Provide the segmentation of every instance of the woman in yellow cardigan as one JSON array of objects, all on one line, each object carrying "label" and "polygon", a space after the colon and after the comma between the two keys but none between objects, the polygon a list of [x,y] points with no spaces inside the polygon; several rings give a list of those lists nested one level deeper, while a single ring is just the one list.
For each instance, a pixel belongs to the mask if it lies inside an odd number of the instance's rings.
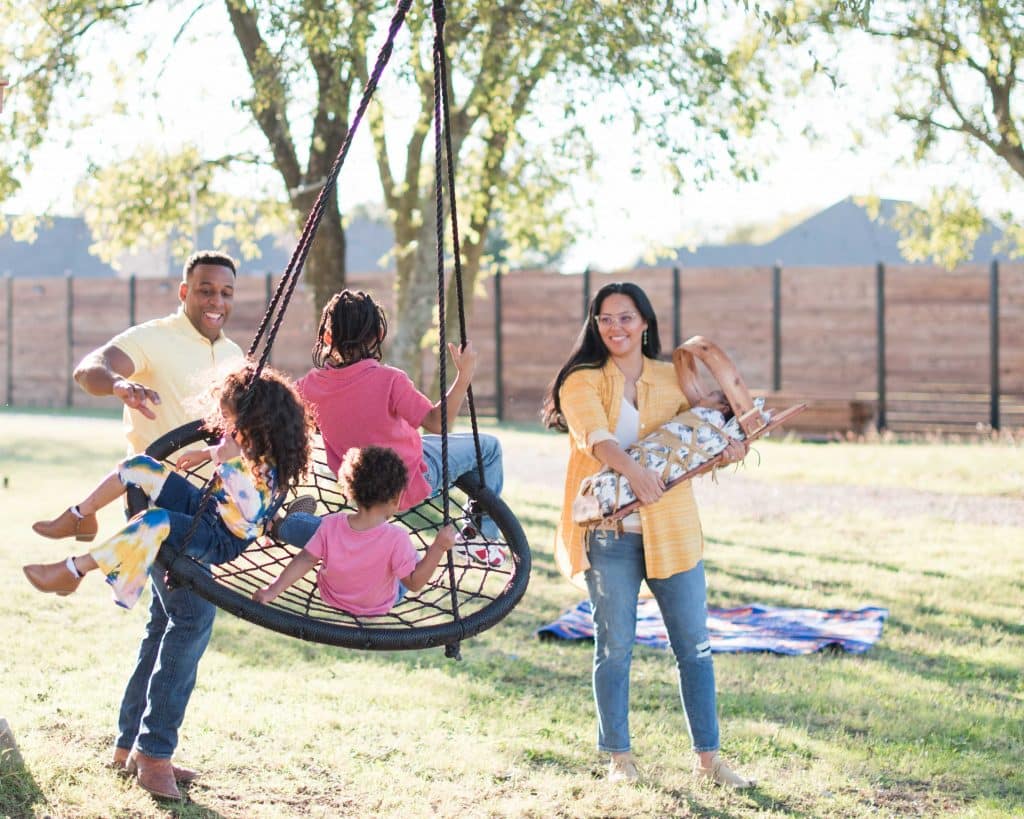
[{"label": "woman in yellow cardigan", "polygon": [[[569,432],[571,445],[562,514],[556,535],[555,555],[558,566],[571,579],[584,575],[592,606],[595,634],[593,685],[598,721],[598,749],[611,754],[609,780],[632,781],[639,775],[631,749],[628,718],[630,666],[635,635],[638,594],[644,580],[659,604],[679,670],[680,693],[694,750],[696,775],[716,783],[744,789],[755,784],[731,770],[718,755],[719,739],[713,664],[708,632],[702,532],[690,481],[667,492],[659,474],[639,466],[624,449],[689,407],[671,364],[657,360],[661,350],[656,316],[647,295],[634,283],[611,283],[601,288],[590,302],[587,318],[570,356],[554,380],[544,403],[545,424]],[[572,521],[571,508],[583,479],[599,471],[605,465],[627,477],[642,506],[617,528],[588,530]],[[743,459],[748,445],[733,441],[725,451],[725,462]],[[701,405],[716,406],[724,400],[718,392],[701,400]]]}]

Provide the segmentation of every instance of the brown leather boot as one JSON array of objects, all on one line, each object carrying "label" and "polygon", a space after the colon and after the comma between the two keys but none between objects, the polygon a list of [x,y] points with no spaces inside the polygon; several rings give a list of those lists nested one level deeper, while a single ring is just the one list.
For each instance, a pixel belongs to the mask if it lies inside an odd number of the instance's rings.
[{"label": "brown leather boot", "polygon": [[[113,769],[118,769],[125,773],[129,773],[134,772],[134,764],[132,771],[128,770],[129,759],[134,751],[130,752],[127,748],[115,747],[113,756],[110,765]],[[199,774],[193,770],[172,764],[172,770],[176,782],[188,784],[198,778]]]},{"label": "brown leather boot", "polygon": [[98,522],[95,513],[79,517],[72,512],[70,507],[54,520],[48,521],[39,521],[33,524],[33,531],[45,537],[56,539],[74,536],[77,541],[93,541],[98,531]]},{"label": "brown leather boot", "polygon": [[134,774],[140,787],[157,797],[166,799],[181,800],[182,796],[175,781],[173,766],[169,759],[160,759],[148,756],[135,749],[129,755],[126,765],[126,769],[130,774]]},{"label": "brown leather boot", "polygon": [[67,567],[65,561],[49,564],[34,564],[23,566],[23,571],[30,583],[37,589],[44,592],[54,593],[60,596],[66,596],[75,592],[82,580],[81,576],[75,577]]}]

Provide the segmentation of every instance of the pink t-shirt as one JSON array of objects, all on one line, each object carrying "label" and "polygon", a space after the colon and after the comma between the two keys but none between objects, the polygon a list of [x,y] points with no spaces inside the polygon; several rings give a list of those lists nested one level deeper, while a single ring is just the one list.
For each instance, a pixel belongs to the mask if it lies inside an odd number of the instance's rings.
[{"label": "pink t-shirt", "polygon": [[305,549],[321,561],[317,577],[321,597],[328,605],[356,615],[375,615],[387,613],[395,603],[399,580],[412,573],[419,561],[419,556],[406,530],[388,521],[366,531],[352,530],[347,512],[326,515]]},{"label": "pink t-shirt", "polygon": [[432,493],[424,475],[426,468],[422,456],[422,442],[418,429],[434,404],[418,390],[405,372],[372,359],[365,359],[343,368],[314,368],[295,383],[299,393],[313,412],[324,442],[329,467],[337,474],[342,458],[349,449],[376,446],[392,448],[405,464],[409,473],[409,480],[400,500],[400,509],[405,510],[421,502]]}]

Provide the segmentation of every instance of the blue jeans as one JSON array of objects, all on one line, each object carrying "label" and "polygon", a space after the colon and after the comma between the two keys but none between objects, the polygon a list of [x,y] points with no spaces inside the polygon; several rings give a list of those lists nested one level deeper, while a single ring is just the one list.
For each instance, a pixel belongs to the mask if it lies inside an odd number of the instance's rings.
[{"label": "blue jeans", "polygon": [[[140,647],[136,665],[123,696],[118,723],[117,747],[126,749],[136,746],[143,754],[162,759],[170,758],[176,749],[179,729],[196,681],[198,664],[209,642],[216,610],[215,606],[184,587],[168,589],[164,581],[164,570],[157,565],[151,572],[153,594],[146,631]],[[200,491],[179,475],[170,474],[157,500],[157,505],[169,511],[171,527],[167,542],[180,545],[199,506]],[[187,551],[205,562],[222,562],[238,555],[247,543],[224,530],[212,501]]]},{"label": "blue jeans", "polygon": [[591,566],[585,574],[593,610],[595,637],[593,684],[598,720],[598,749],[605,752],[624,752],[630,749],[629,716],[629,675],[635,637],[638,595],[641,581],[646,580],[659,605],[679,671],[679,690],[694,751],[717,751],[719,742],[714,674],[707,623],[706,584],[703,563],[668,578],[656,579],[646,577],[642,537],[637,533],[597,530],[589,536],[588,550]]},{"label": "blue jeans", "polygon": [[[476,450],[472,433],[448,434],[448,462],[449,480],[453,483],[461,477],[466,476],[467,481],[475,486],[479,484],[479,472],[477,465]],[[503,467],[500,441],[492,435],[479,434],[484,482],[496,495],[500,495],[503,487]],[[440,435],[424,435],[423,440],[423,459],[427,468],[425,478],[435,495],[442,487],[442,439]],[[485,517],[481,522],[482,533],[489,540],[500,540],[500,532],[491,519]]]},{"label": "blue jeans", "polygon": [[[448,452],[449,480],[453,482],[465,475],[468,483],[479,485],[475,446],[471,432],[448,435]],[[318,528],[321,520],[318,516],[295,511],[278,524],[277,534],[282,541],[301,547],[305,546]],[[495,436],[480,434],[480,441],[485,484],[496,494],[500,495],[503,485],[503,467],[500,441]],[[433,495],[440,491],[442,479],[441,435],[426,435],[422,437],[423,460],[427,468],[425,478]],[[490,540],[498,540],[501,536],[496,526],[490,518],[484,518],[481,522],[482,533]]]}]

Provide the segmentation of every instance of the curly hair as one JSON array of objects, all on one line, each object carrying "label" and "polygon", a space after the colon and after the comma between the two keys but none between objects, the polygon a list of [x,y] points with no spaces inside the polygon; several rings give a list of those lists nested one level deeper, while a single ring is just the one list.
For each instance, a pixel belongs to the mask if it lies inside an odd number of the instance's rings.
[{"label": "curly hair", "polygon": [[[365,292],[346,289],[335,294],[328,302],[323,309],[312,353],[313,363],[318,368],[346,366],[367,358],[373,358],[379,361],[382,357],[382,345],[387,333],[387,322],[383,309]],[[328,330],[331,336],[331,344],[327,344],[324,337]]]},{"label": "curly hair", "polygon": [[279,487],[283,490],[295,486],[306,473],[311,456],[311,439],[312,425],[303,403],[288,378],[278,371],[265,367],[254,381],[255,364],[248,362],[244,366],[231,372],[210,391],[211,406],[203,424],[209,429],[225,431],[228,427],[224,414],[225,407],[235,415],[234,427],[242,436],[245,443],[244,454],[252,463],[266,462],[276,469]]},{"label": "curly hair", "polygon": [[400,494],[408,481],[408,472],[404,463],[394,450],[383,447],[371,446],[360,449],[352,449],[344,456],[340,476],[359,508],[363,509],[390,501]]}]

